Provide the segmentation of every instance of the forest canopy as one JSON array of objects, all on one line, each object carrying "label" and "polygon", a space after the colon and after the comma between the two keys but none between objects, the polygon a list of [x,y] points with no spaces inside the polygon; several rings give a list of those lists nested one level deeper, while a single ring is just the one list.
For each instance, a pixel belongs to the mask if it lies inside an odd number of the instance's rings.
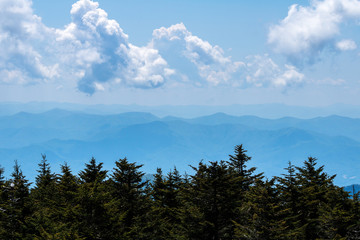
[{"label": "forest canopy", "polygon": [[194,171],[192,175],[182,174],[175,168],[164,174],[159,167],[151,180],[145,180],[145,173],[141,171],[142,165],[129,161],[125,158],[117,160],[111,172],[102,168],[104,164],[92,158],[78,174],[72,173],[71,168],[67,163],[62,164],[60,173],[54,173],[44,154],[38,166],[35,183],[31,185],[16,160],[10,179],[4,179],[4,169],[0,167],[0,239],[202,239],[206,240],[235,239],[360,239],[360,206],[359,195],[354,193],[353,198],[342,188],[333,184],[335,176],[326,174],[324,166],[319,166],[316,158],[310,157],[304,160],[303,166],[294,166],[290,161],[281,176],[266,178],[263,173],[257,173],[255,167],[247,167],[251,158],[242,145],[237,145],[227,161],[223,160],[205,163],[201,160],[197,166],[191,166]]}]

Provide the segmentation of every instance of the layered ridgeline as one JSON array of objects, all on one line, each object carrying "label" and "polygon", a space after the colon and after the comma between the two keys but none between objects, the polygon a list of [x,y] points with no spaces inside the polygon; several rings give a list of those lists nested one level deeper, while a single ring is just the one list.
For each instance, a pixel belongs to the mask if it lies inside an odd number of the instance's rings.
[{"label": "layered ridgeline", "polygon": [[284,166],[290,161],[298,165],[310,156],[317,157],[322,164],[326,164],[329,173],[339,175],[335,178],[335,183],[342,186],[358,183],[357,175],[360,164],[359,160],[360,152],[360,119],[333,116],[304,119],[293,118],[267,119],[251,116],[232,116],[220,113],[203,117],[188,119],[173,117],[166,117],[160,118],[149,113],[133,112],[111,115],[99,115],[55,109],[50,111],[38,114],[22,112],[13,115],[0,117],[0,150],[1,164],[7,172],[11,171],[15,158],[23,167],[24,174],[33,182],[36,174],[33,172],[42,154],[46,154],[54,169],[59,170],[61,164],[65,161],[71,164],[73,170],[77,172],[82,168],[83,162],[94,156],[104,163],[104,169],[111,169],[113,162],[117,159],[126,157],[144,165],[143,170],[147,173],[154,173],[157,167],[161,167],[166,170],[175,166],[182,172],[193,170],[187,165],[196,165],[199,160],[210,161],[216,161],[227,159],[228,153],[232,151],[234,145],[241,143],[250,151],[253,160],[250,164],[257,167],[259,171],[264,171],[267,177],[281,174]]}]

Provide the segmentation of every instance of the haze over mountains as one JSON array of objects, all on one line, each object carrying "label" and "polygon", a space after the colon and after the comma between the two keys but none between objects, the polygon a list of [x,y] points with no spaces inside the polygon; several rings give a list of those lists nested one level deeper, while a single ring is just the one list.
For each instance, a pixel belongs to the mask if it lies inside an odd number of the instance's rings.
[{"label": "haze over mountains", "polygon": [[12,102],[0,102],[0,116],[11,115],[22,111],[32,113],[40,113],[57,108],[72,111],[79,111],[84,113],[97,114],[115,114],[129,112],[149,112],[159,117],[172,116],[188,118],[193,118],[212,114],[220,112],[235,116],[250,115],[271,119],[284,117],[311,118],[322,116],[336,115],[355,118],[360,118],[360,105],[338,104],[327,106],[310,107],[302,106],[296,106],[281,104],[260,104],[242,105],[238,104],[230,105],[167,105],[164,101],[164,105],[154,106],[131,105],[113,104],[95,104],[91,105],[87,104],[65,103],[57,102],[30,102],[26,103]]},{"label": "haze over mountains", "polygon": [[164,117],[159,117],[149,113],[139,112],[130,112],[118,114],[103,115],[56,109],[40,113],[33,113],[21,112],[11,115],[0,117],[0,147],[1,165],[6,169],[6,174],[10,174],[14,160],[18,160],[26,176],[32,179],[42,154],[46,154],[54,170],[58,172],[59,165],[65,161],[69,163],[75,173],[82,169],[84,165],[93,156],[98,160],[104,162],[105,169],[111,169],[115,160],[126,156],[129,160],[144,164],[143,171],[153,174],[158,166],[167,171],[175,166],[182,172],[191,170],[188,164],[195,165],[202,159],[205,161],[228,160],[228,154],[232,154],[234,146],[242,143],[252,158],[251,165],[257,167],[259,171],[264,171],[266,176],[281,175],[290,160],[299,167],[308,156],[318,157],[320,164],[325,164],[325,170],[330,174],[338,174],[335,184],[344,185],[358,183],[358,176],[360,149],[360,119],[336,116],[319,117],[307,119],[288,117],[276,119],[268,119],[252,116],[233,116],[221,113],[196,118]]}]

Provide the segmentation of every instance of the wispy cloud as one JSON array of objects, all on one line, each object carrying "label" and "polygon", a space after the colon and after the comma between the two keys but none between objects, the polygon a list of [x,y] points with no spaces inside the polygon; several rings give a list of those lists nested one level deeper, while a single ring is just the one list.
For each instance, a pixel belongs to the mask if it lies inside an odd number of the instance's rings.
[{"label": "wispy cloud", "polygon": [[352,40],[348,39],[343,39],[345,40],[338,41],[336,44],[336,48],[342,51],[346,51],[355,50],[357,47],[356,43]]},{"label": "wispy cloud", "polygon": [[246,83],[260,87],[268,87],[266,86],[280,87],[284,88],[287,87],[300,85],[304,83],[304,74],[300,73],[294,66],[290,65],[285,65],[284,69],[279,67],[268,55],[256,55],[247,57],[247,61],[246,66],[247,68]]},{"label": "wispy cloud", "polygon": [[231,60],[231,58],[224,55],[224,51],[218,46],[213,46],[208,42],[194,35],[186,29],[183,23],[173,25],[167,28],[163,27],[153,31],[153,39],[151,45],[152,46],[159,49],[164,48],[168,51],[170,50],[169,45],[174,44],[178,45],[174,49],[180,57],[185,57],[196,66],[199,76],[204,79],[210,84],[217,85],[224,82],[228,82],[229,80],[234,78],[234,76],[244,64],[243,62],[235,62]]}]

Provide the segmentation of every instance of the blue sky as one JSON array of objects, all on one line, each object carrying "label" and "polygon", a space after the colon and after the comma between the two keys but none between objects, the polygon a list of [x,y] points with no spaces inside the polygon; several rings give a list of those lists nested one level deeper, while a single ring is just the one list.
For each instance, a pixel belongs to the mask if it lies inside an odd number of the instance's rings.
[{"label": "blue sky", "polygon": [[289,105],[320,106],[342,103],[359,105],[360,92],[360,55],[359,44],[360,0],[280,1],[224,1],[156,0],[98,1],[82,0],[78,1],[2,0],[0,6],[0,101],[54,101],[59,102],[156,105],[170,104],[179,105],[213,105],[283,103]]}]

